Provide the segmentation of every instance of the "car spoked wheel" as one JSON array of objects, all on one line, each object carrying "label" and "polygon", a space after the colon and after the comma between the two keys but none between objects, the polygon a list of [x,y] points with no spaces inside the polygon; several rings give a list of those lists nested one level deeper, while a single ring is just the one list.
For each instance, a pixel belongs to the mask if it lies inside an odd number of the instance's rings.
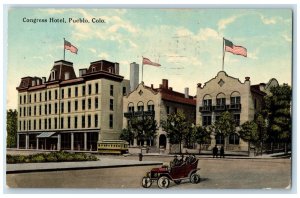
[{"label": "car spoked wheel", "polygon": [[163,176],[159,178],[157,182],[159,188],[168,188],[170,184],[170,180],[167,178],[169,177]]},{"label": "car spoked wheel", "polygon": [[148,188],[151,187],[152,183],[151,179],[148,177],[143,177],[142,181],[142,185],[144,188]]},{"label": "car spoked wheel", "polygon": [[196,184],[200,182],[200,175],[199,175],[195,173],[193,173],[190,177],[190,182],[194,184]]}]

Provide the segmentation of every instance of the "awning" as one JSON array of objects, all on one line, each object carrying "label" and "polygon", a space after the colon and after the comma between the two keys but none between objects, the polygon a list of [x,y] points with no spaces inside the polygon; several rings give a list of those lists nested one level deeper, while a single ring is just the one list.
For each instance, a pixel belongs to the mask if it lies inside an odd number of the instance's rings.
[{"label": "awning", "polygon": [[56,133],[57,132],[43,132],[36,137],[38,138],[45,138],[50,137]]}]

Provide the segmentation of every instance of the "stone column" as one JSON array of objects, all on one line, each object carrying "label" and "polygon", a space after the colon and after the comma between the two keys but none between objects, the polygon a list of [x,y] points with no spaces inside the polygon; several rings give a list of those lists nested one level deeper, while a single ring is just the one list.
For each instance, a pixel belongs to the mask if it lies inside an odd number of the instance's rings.
[{"label": "stone column", "polygon": [[86,152],[87,148],[87,132],[84,132],[84,149]]},{"label": "stone column", "polygon": [[74,150],[74,133],[71,133],[71,150]]},{"label": "stone column", "polygon": [[25,149],[29,149],[29,134],[26,134],[25,143]]},{"label": "stone column", "polygon": [[58,134],[57,143],[57,150],[60,151],[61,149],[61,134]]},{"label": "stone column", "polygon": [[17,149],[19,149],[19,134],[17,134]]},{"label": "stone column", "polygon": [[38,151],[39,147],[39,138],[36,138],[36,148]]}]

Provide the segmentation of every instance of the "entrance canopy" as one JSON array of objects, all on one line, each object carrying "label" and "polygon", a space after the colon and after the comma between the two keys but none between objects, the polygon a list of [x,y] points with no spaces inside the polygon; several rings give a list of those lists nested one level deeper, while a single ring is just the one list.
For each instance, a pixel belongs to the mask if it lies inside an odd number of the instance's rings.
[{"label": "entrance canopy", "polygon": [[50,137],[56,133],[57,132],[43,132],[36,137],[38,138],[46,138]]}]

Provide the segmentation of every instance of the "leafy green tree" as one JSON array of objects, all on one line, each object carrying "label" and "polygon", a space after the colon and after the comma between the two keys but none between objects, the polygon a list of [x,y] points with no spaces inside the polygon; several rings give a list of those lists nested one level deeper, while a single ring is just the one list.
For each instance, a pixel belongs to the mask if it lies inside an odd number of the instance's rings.
[{"label": "leafy green tree", "polygon": [[17,120],[18,114],[16,110],[9,109],[7,112],[7,121],[6,125],[7,129],[7,146],[8,148],[12,148],[17,147]]},{"label": "leafy green tree", "polygon": [[156,132],[158,128],[158,126],[156,120],[151,116],[142,116],[138,117],[135,117],[130,120],[130,127],[132,130],[135,138],[136,138],[141,141],[145,140],[149,140],[151,147],[151,143],[156,136]]},{"label": "leafy green tree", "polygon": [[257,125],[257,132],[259,137],[260,147],[261,154],[262,156],[263,148],[263,142],[265,142],[267,138],[267,130],[266,121],[262,114],[259,113],[255,115],[255,117],[254,121]]},{"label": "leafy green tree", "polygon": [[216,120],[212,127],[212,128],[217,135],[223,135],[221,136],[226,137],[231,134],[235,132],[236,128],[236,123],[234,119],[233,114],[227,111],[225,112],[223,112],[217,121]]},{"label": "leafy green tree", "polygon": [[127,129],[124,128],[121,133],[120,135],[120,139],[123,140],[124,140],[131,144],[133,141],[134,137],[134,133],[129,128]]},{"label": "leafy green tree", "polygon": [[247,121],[241,125],[239,133],[240,137],[244,140],[248,141],[248,152],[250,152],[250,144],[256,144],[256,143],[258,140],[259,139],[258,128],[257,124],[253,121]]},{"label": "leafy green tree", "polygon": [[200,145],[199,152],[200,153],[201,153],[201,149],[202,145],[208,143],[210,140],[210,133],[205,127],[199,126],[198,127],[194,127],[192,135],[192,141],[198,143]]},{"label": "leafy green tree", "polygon": [[268,125],[268,137],[269,142],[274,143],[285,143],[285,152],[287,152],[287,144],[291,144],[291,106],[292,92],[291,88],[287,83],[282,85],[276,86],[270,88],[271,94],[265,97],[265,101],[266,105],[265,111],[267,115]]},{"label": "leafy green tree", "polygon": [[164,120],[161,122],[163,130],[166,131],[168,139],[171,144],[179,144],[180,146],[180,151],[178,152],[182,153],[181,148],[182,143],[185,137],[186,137],[190,130],[190,123],[188,122],[187,121],[186,117],[183,112],[179,111],[180,112],[174,113],[172,114],[167,117],[167,120]]}]

